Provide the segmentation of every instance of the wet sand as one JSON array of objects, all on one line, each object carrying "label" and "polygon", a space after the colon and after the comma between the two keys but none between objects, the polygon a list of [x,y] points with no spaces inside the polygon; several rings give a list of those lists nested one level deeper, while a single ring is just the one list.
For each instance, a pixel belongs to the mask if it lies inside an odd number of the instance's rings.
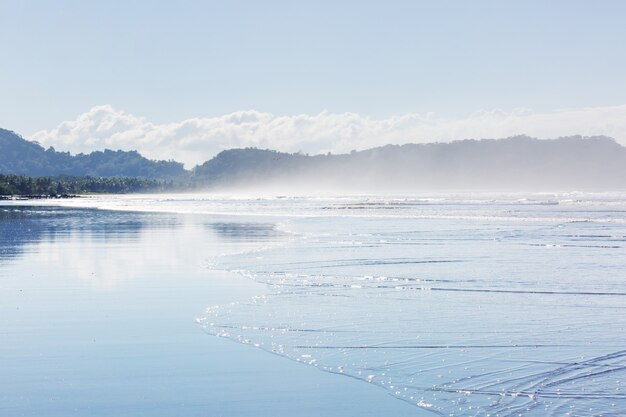
[{"label": "wet sand", "polygon": [[247,299],[268,290],[265,286],[236,276],[206,269],[205,261],[210,255],[235,252],[273,243],[277,237],[259,236],[242,226],[224,229],[223,225],[234,225],[233,220],[181,215],[126,213],[56,208],[18,208],[14,205],[7,211],[0,205],[0,364],[0,414],[8,416],[182,416],[407,416],[424,415],[423,411],[393,398],[380,388],[353,379],[331,374],[272,355],[264,351],[206,334],[194,320],[209,306]]}]

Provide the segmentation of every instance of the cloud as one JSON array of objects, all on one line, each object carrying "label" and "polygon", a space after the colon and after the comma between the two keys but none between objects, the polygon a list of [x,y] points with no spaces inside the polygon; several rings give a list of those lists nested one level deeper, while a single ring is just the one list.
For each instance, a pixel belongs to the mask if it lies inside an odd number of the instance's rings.
[{"label": "cloud", "polygon": [[340,153],[364,149],[391,143],[396,144],[430,142],[444,142],[461,139],[500,138],[521,134],[542,138],[551,138],[570,135],[607,135],[626,145],[626,105],[575,109],[567,109],[538,113],[523,109],[506,112],[498,110],[478,112],[464,118],[450,118],[431,114],[405,114],[382,119],[375,119],[355,113],[330,113],[325,111],[315,115],[306,114],[281,116],[251,110],[237,112],[217,117],[193,118],[171,123],[157,124],[106,105],[94,107],[74,120],[61,122],[56,128],[37,132],[31,138],[46,146],[53,146],[57,149],[77,153],[106,149],[136,150],[152,159],[173,159],[184,162],[188,168],[209,159],[222,150],[237,147],[259,147],[291,152],[301,151],[313,154],[330,152]]}]

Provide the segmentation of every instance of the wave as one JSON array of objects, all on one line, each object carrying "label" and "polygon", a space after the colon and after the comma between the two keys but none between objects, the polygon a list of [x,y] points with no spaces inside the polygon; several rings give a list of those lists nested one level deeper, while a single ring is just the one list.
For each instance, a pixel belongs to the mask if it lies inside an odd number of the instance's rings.
[{"label": "wave", "polygon": [[[454,194],[405,196],[347,195],[296,196],[264,196],[209,194],[190,194],[87,196],[75,199],[50,201],[42,200],[29,202],[28,205],[58,205],[77,208],[94,208],[107,210],[193,214],[239,218],[245,217],[274,219],[289,218],[302,219],[320,217],[343,218],[377,218],[452,221],[474,221],[520,223],[567,223],[578,222],[626,224],[626,194],[613,193],[597,194],[582,193],[548,194],[497,194],[458,193]],[[20,202],[4,202],[1,204],[20,204]]]},{"label": "wave", "polygon": [[[213,306],[197,321],[211,334],[227,338],[330,372],[354,378],[384,388],[397,398],[436,414],[448,416],[495,416],[626,415],[626,397],[622,392],[626,375],[626,361],[621,334],[626,326],[623,273],[626,263],[622,245],[626,231],[621,224],[593,222],[526,223],[458,221],[433,222],[427,219],[395,218],[319,218],[295,220],[291,225],[301,236],[278,249],[252,255],[215,258],[214,267],[268,284],[270,293],[229,305]],[[558,206],[540,206],[539,210],[556,210]]]}]

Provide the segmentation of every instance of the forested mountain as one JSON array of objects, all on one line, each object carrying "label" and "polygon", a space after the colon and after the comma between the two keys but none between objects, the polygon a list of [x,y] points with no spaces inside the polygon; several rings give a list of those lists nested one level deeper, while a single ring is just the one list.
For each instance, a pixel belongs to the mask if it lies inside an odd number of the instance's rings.
[{"label": "forested mountain", "polygon": [[39,144],[25,140],[11,131],[0,129],[0,174],[14,174],[35,177],[48,176],[133,177],[153,179],[176,179],[176,186],[182,190],[238,188],[292,192],[321,191],[378,192],[461,191],[465,190],[490,191],[626,190],[626,149],[611,138],[571,136],[552,140],[539,140],[524,136],[495,140],[468,140],[445,143],[390,145],[348,154],[334,155],[329,154],[310,156],[299,153],[293,154],[253,148],[226,150],[189,172],[185,171],[182,164],[172,161],[150,161],[136,152],[110,151],[74,155],[43,148]]},{"label": "forested mountain", "polygon": [[626,149],[610,138],[573,136],[550,140],[540,140],[522,136],[498,140],[468,140],[446,143],[391,145],[343,155],[323,155],[311,156],[254,149],[239,149],[224,151],[211,160],[194,169],[194,178],[214,187],[238,187],[251,188],[266,187],[278,190],[304,191],[308,190],[383,191],[491,190],[496,191],[615,190],[626,190]]},{"label": "forested mountain", "polygon": [[45,149],[37,143],[28,141],[11,131],[0,128],[0,174],[12,174],[34,176],[57,176],[61,175],[75,176],[112,177],[120,176],[148,178],[174,178],[182,176],[186,173],[181,163],[170,161],[158,161],[148,160],[135,151],[130,152],[105,150],[85,154],[71,155],[67,152],[57,152],[53,148]]}]

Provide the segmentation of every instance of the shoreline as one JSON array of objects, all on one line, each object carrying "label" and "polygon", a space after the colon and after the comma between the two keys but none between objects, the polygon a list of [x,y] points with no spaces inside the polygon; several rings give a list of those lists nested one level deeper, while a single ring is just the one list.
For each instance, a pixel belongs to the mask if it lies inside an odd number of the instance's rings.
[{"label": "shoreline", "polygon": [[[28,416],[107,415],[150,416],[257,416],[384,416],[407,417],[421,414],[414,406],[397,400],[378,387],[343,378],[251,347],[210,335],[194,321],[207,306],[245,300],[269,291],[265,285],[233,274],[208,270],[202,265],[207,253],[217,242],[211,232],[199,227],[207,220],[220,221],[206,216],[194,218],[173,214],[152,214],[136,223],[137,213],[97,210],[75,221],[76,227],[62,223],[57,226],[47,218],[37,218],[28,228],[39,233],[28,237],[22,248],[15,246],[6,233],[0,234],[0,240],[15,247],[15,256],[0,263],[0,275],[6,283],[0,291],[6,301],[0,308],[0,315],[9,328],[0,364],[6,370],[0,378],[0,400],[6,413]],[[56,229],[70,232],[66,238],[54,239]],[[102,221],[110,225],[105,235],[98,235]],[[11,226],[5,218],[0,227]],[[106,262],[100,257],[104,250],[107,254]],[[49,242],[40,247],[39,241]],[[222,245],[233,246],[226,241]]]},{"label": "shoreline", "polygon": [[81,198],[81,195],[65,194],[59,195],[0,195],[0,200],[7,201],[20,201],[41,200],[53,200],[68,199]]},{"label": "shoreline", "polygon": [[[522,401],[532,401],[530,415],[552,405],[531,392],[516,390],[514,381],[521,377],[533,385],[538,374],[559,375],[553,365],[582,355],[610,361],[621,323],[613,310],[619,299],[601,300],[589,287],[604,288],[606,293],[622,286],[619,277],[606,277],[597,266],[623,268],[623,259],[613,255],[623,249],[626,199],[593,201],[558,205],[528,204],[527,200],[506,203],[457,201],[424,205],[421,200],[395,203],[395,217],[370,217],[388,211],[385,200],[311,199],[273,201],[268,199],[227,200],[199,196],[193,199],[153,196],[86,198],[75,203],[46,201],[0,212],[6,218],[20,219],[21,230],[36,231],[26,219],[42,215],[46,217],[43,250],[55,252],[45,259],[57,259],[64,279],[72,278],[74,262],[83,270],[98,267],[97,276],[115,268],[102,286],[113,293],[109,308],[125,309],[127,303],[152,311],[138,322],[153,329],[141,336],[127,335],[157,350],[168,349],[162,341],[173,339],[182,344],[171,353],[154,355],[150,362],[158,365],[184,350],[197,359],[192,370],[229,365],[223,377],[202,372],[218,380],[202,384],[211,388],[231,378],[224,395],[231,397],[252,380],[256,386],[270,380],[273,401],[297,411],[284,397],[295,398],[289,390],[301,383],[324,380],[333,385],[341,382],[318,374],[337,372],[381,388],[395,388],[394,395],[411,407],[445,409],[461,398],[463,410],[484,409],[504,410]],[[470,360],[484,370],[483,382],[503,387],[507,404],[488,405],[482,392],[462,383],[473,368],[460,368],[454,364]],[[313,239],[262,254],[254,249],[283,241],[256,211],[279,216],[271,224],[285,222],[285,228]],[[189,321],[202,316],[204,310],[209,322],[233,342],[203,341]],[[435,209],[440,215],[465,213],[462,219],[414,219],[408,215]],[[38,206],[62,206],[70,210],[61,223],[54,222],[54,210],[29,209]],[[594,398],[582,396],[575,400],[563,399],[552,407],[583,407]],[[348,384],[343,398],[353,399],[369,390]],[[556,325],[560,333],[558,341],[546,327],[534,325],[545,321]],[[119,287],[133,295],[126,301],[117,297],[119,279],[130,282]],[[37,264],[33,247],[23,252],[43,271],[54,265]],[[349,208],[348,215],[326,219],[327,208],[334,208],[335,214]],[[431,355],[441,355],[443,372],[432,366]],[[309,369],[283,364],[284,358],[304,362]],[[277,363],[266,357],[269,347],[280,353]],[[595,308],[595,317],[580,321],[587,311],[580,308]],[[520,361],[533,371],[528,374],[510,363]],[[242,357],[253,356],[258,363],[241,366]],[[544,264],[560,260],[559,269],[543,269]],[[490,379],[494,372],[510,374],[510,379]],[[474,262],[475,272],[462,270],[464,262]],[[385,401],[381,415],[396,414],[387,411],[394,406]],[[576,330],[580,324],[595,328],[583,333]],[[231,212],[206,215],[206,208]],[[581,307],[577,297],[585,297],[590,302]],[[288,376],[276,371],[277,367],[290,369]],[[496,215],[512,211],[519,213],[505,218]],[[328,393],[310,396],[327,401]],[[492,357],[492,348],[502,352],[500,358]],[[288,378],[287,388],[274,389]],[[219,291],[218,280],[230,290]],[[64,247],[81,236],[75,247]],[[619,383],[606,374],[607,384]],[[96,210],[72,210],[87,205]],[[379,352],[369,347],[390,346]],[[446,374],[456,379],[441,383]],[[225,270],[244,276],[244,282]],[[289,290],[275,292],[283,283]],[[80,319],[91,323],[88,313]],[[425,342],[406,345],[406,340]],[[210,397],[214,404],[224,398]],[[502,281],[502,275],[517,278]],[[259,377],[264,368],[269,376]],[[519,291],[520,285],[533,291]],[[267,415],[283,415],[272,410]]]}]

